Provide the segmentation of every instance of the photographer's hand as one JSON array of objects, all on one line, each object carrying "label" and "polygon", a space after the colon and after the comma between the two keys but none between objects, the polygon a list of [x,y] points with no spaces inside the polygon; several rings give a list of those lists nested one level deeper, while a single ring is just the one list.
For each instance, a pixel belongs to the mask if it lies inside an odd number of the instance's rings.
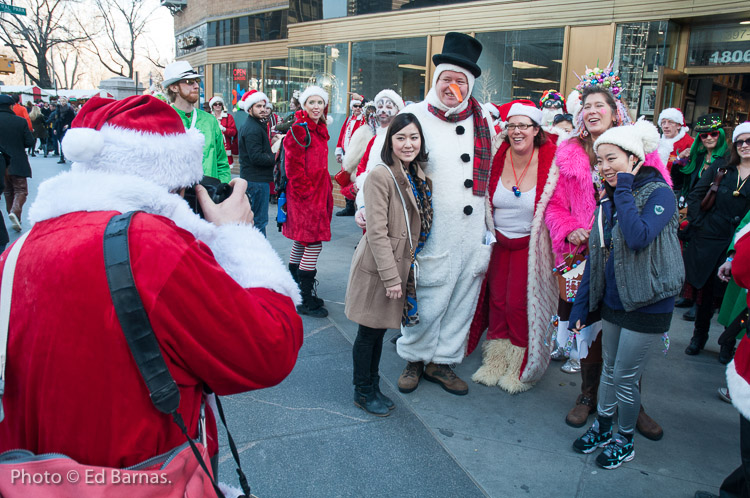
[{"label": "photographer's hand", "polygon": [[195,186],[196,194],[206,220],[216,225],[231,224],[237,223],[253,225],[253,213],[246,193],[247,183],[244,179],[235,178],[229,184],[233,190],[229,198],[219,204],[215,204],[204,187],[200,185]]}]

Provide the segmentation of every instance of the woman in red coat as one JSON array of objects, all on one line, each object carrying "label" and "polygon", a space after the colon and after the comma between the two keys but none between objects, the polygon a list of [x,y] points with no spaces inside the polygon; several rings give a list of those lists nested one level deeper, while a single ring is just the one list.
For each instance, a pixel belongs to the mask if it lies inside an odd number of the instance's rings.
[{"label": "woman in red coat", "polygon": [[233,165],[233,156],[237,148],[237,130],[235,122],[232,116],[226,111],[224,100],[220,96],[216,96],[211,99],[209,103],[211,111],[218,121],[223,135],[225,148],[229,165]]},{"label": "woman in red coat", "polygon": [[318,317],[326,317],[328,312],[314,291],[317,261],[322,247],[322,241],[329,241],[331,237],[330,225],[333,208],[332,185],[328,168],[328,144],[327,115],[328,93],[320,87],[310,86],[300,96],[301,110],[297,111],[294,125],[284,138],[285,166],[288,182],[286,188],[287,221],[283,225],[282,234],[293,242],[289,263],[290,271],[299,283],[303,298],[303,304],[297,307],[298,313]]}]

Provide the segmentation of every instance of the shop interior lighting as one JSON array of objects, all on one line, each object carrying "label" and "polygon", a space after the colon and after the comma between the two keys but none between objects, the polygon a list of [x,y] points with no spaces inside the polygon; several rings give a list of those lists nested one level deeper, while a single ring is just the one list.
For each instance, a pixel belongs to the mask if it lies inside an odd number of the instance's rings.
[{"label": "shop interior lighting", "polygon": [[747,21],[741,21],[740,24],[742,25],[746,25],[750,24],[750,20],[745,20]]},{"label": "shop interior lighting", "polygon": [[411,64],[399,64],[398,66],[399,68],[417,70],[421,71],[425,71],[427,67]]},{"label": "shop interior lighting", "polygon": [[562,64],[563,60],[562,62],[562,59],[555,59],[557,60],[553,60],[551,61],[559,64]]},{"label": "shop interior lighting", "polygon": [[558,83],[557,81],[549,80],[551,79],[539,78],[523,78],[524,80],[535,83],[545,84],[549,84]]},{"label": "shop interior lighting", "polygon": [[514,60],[512,64],[513,68],[520,69],[547,69],[547,67],[526,62],[522,61],[516,61]]}]

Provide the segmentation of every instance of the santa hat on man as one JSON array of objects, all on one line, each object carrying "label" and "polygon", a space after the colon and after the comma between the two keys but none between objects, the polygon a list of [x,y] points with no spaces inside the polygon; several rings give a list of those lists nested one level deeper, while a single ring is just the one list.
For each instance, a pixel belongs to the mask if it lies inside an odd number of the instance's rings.
[{"label": "santa hat on man", "polygon": [[349,106],[351,111],[352,110],[353,110],[355,106],[360,106],[362,105],[362,101],[357,99],[352,99]]},{"label": "santa hat on man", "polygon": [[264,93],[254,89],[252,89],[244,94],[242,98],[238,104],[238,108],[239,107],[246,112],[249,112],[249,109],[255,104],[262,101],[269,102],[269,99]]},{"label": "santa hat on man", "polygon": [[666,119],[674,122],[681,126],[687,132],[688,131],[684,121],[684,117],[683,114],[679,108],[666,108],[660,112],[657,123],[662,128],[662,121]]},{"label": "santa hat on man", "polygon": [[138,95],[119,100],[92,97],[80,110],[73,121],[62,142],[66,156],[74,162],[74,169],[133,175],[148,179],[173,191],[193,185],[203,178],[202,162],[204,137],[195,127],[186,130],[179,115],[169,105],[158,99],[147,95]]}]

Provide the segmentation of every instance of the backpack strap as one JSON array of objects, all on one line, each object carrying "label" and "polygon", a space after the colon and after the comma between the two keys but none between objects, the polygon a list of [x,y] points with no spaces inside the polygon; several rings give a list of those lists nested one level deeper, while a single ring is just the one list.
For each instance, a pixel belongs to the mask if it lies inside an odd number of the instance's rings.
[{"label": "backpack strap", "polygon": [[[128,232],[131,222],[137,211],[133,211],[113,216],[108,223],[104,233],[104,257],[107,279],[115,311],[131,352],[149,392],[153,404],[160,412],[170,415],[187,440],[200,465],[209,478],[219,498],[225,497],[206,465],[177,410],[180,400],[180,394],[176,383],[170,374],[134,281],[129,255]],[[250,488],[240,466],[239,457],[233,439],[229,436],[230,448],[237,464],[237,471],[243,491],[247,496],[251,496]],[[221,420],[230,435],[221,410]]]}]

